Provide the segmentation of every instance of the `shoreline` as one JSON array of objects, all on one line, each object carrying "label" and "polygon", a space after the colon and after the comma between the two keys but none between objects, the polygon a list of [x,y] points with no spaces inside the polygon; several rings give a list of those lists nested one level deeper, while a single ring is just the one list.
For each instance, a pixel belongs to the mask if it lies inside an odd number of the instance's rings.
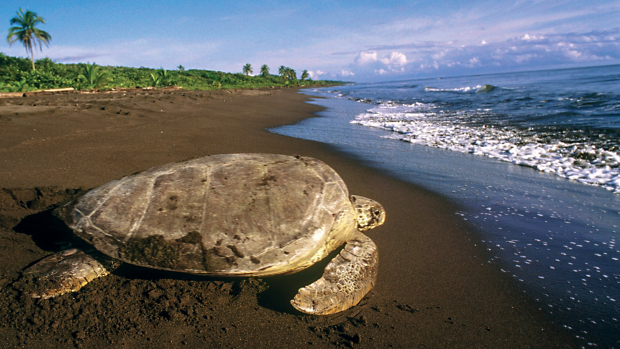
[{"label": "shoreline", "polygon": [[617,279],[613,275],[620,253],[616,247],[615,233],[620,223],[620,216],[616,215],[618,200],[617,194],[596,186],[587,185],[533,169],[474,154],[466,153],[394,140],[394,132],[350,123],[360,115],[367,115],[373,108],[355,98],[371,91],[343,87],[313,90],[314,94],[326,98],[314,99],[311,103],[326,107],[320,114],[323,119],[308,119],[296,125],[279,127],[271,131],[285,135],[323,142],[371,167],[391,176],[428,189],[459,205],[459,210],[455,214],[472,226],[491,256],[489,260],[515,283],[549,317],[581,345],[614,346],[620,333],[614,308],[618,286]]},{"label": "shoreline", "polygon": [[[265,129],[296,123],[324,109],[306,102],[312,97],[290,89],[193,91],[144,91],[115,95],[72,95],[27,97],[0,100],[0,189],[0,248],[7,262],[0,268],[3,288],[0,307],[4,321],[0,326],[0,340],[9,346],[40,347],[65,347],[69,345],[91,347],[175,347],[181,344],[242,347],[297,346],[335,347],[345,345],[362,348],[387,347],[477,347],[481,348],[526,347],[566,348],[575,346],[495,266],[489,264],[475,231],[454,216],[456,206],[437,194],[390,177],[343,156],[328,145],[274,134]],[[359,305],[339,314],[324,317],[308,316],[294,312],[288,303],[298,288],[319,277],[326,262],[296,274],[254,280],[216,279],[150,271],[128,265],[104,279],[96,280],[77,293],[42,302],[25,299],[11,285],[19,270],[60,247],[53,243],[55,237],[44,234],[46,216],[37,212],[72,196],[78,189],[87,189],[154,166],[206,155],[237,152],[259,152],[307,155],[323,160],[341,174],[351,193],[377,199],[387,210],[387,224],[368,233],[380,249],[380,272],[377,284]]]}]

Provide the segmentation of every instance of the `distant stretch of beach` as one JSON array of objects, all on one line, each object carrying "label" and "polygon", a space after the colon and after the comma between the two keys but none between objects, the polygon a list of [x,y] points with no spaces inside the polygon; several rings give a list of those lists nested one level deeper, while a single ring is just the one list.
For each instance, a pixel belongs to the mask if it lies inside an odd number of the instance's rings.
[{"label": "distant stretch of beach", "polygon": [[[325,144],[273,134],[265,129],[294,123],[314,115],[321,107],[305,103],[309,99],[294,88],[253,90],[185,91],[140,90],[109,93],[41,95],[0,99],[0,251],[3,262],[0,266],[0,343],[5,347],[46,348],[84,347],[89,348],[128,347],[136,348],[219,347],[252,348],[332,347],[377,348],[574,348],[567,336],[515,287],[511,278],[487,262],[487,254],[474,230],[454,214],[459,208],[439,195],[390,177],[339,154]],[[44,301],[27,298],[14,283],[23,268],[64,246],[58,243],[67,233],[45,210],[86,190],[118,178],[159,165],[209,155],[241,152],[275,153],[316,157],[333,167],[343,177],[351,193],[375,199],[384,205],[388,216],[385,225],[368,232],[379,248],[380,269],[377,284],[358,306],[332,316],[307,316],[296,312],[289,304],[297,289],[319,278],[326,262],[297,274],[257,279],[213,279],[181,274],[158,272],[130,266],[122,267],[109,276],[92,282],[77,293]]]}]

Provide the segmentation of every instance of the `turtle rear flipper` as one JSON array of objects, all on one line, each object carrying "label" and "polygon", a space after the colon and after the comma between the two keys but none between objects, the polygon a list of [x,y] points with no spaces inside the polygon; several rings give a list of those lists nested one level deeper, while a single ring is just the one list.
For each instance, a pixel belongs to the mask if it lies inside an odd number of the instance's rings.
[{"label": "turtle rear flipper", "polygon": [[104,265],[94,258],[80,250],[76,249],[63,250],[41,260],[24,271],[25,275],[37,278],[36,288],[29,293],[34,298],[41,298],[46,299],[58,296],[67,293],[77,291],[89,282],[99,277],[106,276],[109,272]]},{"label": "turtle rear flipper", "polygon": [[320,315],[326,315],[336,313],[347,309],[357,304],[375,284],[378,270],[378,253],[377,248],[373,241],[363,234],[358,232],[354,236],[352,240],[348,241],[343,249],[327,266],[322,277],[313,283],[300,289],[291,303],[296,309],[307,314]]}]

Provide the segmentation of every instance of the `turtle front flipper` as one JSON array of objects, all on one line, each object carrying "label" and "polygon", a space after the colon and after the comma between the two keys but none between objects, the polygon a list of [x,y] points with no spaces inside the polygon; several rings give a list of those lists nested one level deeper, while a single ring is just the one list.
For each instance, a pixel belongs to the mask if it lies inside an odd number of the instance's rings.
[{"label": "turtle front flipper", "polygon": [[105,276],[109,274],[109,270],[104,265],[94,258],[80,250],[76,249],[67,249],[69,250],[60,251],[41,260],[24,271],[24,275],[36,277],[34,288],[29,294],[34,298],[41,298],[46,299],[58,296],[67,293],[77,291],[89,282],[99,277]]},{"label": "turtle front flipper", "polygon": [[307,314],[320,315],[333,314],[347,309],[358,304],[363,297],[371,290],[375,283],[378,271],[378,251],[376,246],[370,238],[358,232],[346,244],[339,254],[327,265],[321,278],[308,286],[301,288],[291,302],[296,309]]}]

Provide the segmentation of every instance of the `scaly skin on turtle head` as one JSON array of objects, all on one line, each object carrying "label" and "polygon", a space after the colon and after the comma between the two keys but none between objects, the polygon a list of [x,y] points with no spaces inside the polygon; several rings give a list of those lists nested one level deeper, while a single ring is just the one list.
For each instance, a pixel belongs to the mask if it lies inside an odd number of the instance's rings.
[{"label": "scaly skin on turtle head", "polygon": [[386,212],[382,205],[376,201],[362,196],[352,195],[351,197],[351,201],[355,209],[357,224],[357,228],[361,231],[372,229],[383,224],[386,218]]}]

